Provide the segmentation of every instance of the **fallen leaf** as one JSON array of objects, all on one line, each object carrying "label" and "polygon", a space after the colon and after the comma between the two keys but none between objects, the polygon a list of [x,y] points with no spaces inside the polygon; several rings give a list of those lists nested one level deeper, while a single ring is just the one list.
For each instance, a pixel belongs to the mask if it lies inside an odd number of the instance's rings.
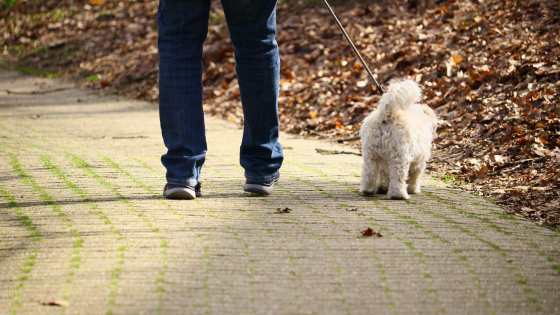
[{"label": "fallen leaf", "polygon": [[361,232],[361,237],[369,237],[373,236],[373,230],[371,228],[367,228],[367,229]]},{"label": "fallen leaf", "polygon": [[65,307],[69,307],[70,303],[68,301],[62,300],[56,300],[52,301],[44,301],[40,302],[42,305],[55,306]]},{"label": "fallen leaf", "polygon": [[287,208],[279,208],[276,210],[280,213],[289,213],[293,210],[291,209],[286,207]]},{"label": "fallen leaf", "polygon": [[381,237],[385,236],[385,233],[383,233],[380,231],[374,231],[370,228],[367,228],[367,229],[361,232],[361,237],[369,237],[374,236]]}]

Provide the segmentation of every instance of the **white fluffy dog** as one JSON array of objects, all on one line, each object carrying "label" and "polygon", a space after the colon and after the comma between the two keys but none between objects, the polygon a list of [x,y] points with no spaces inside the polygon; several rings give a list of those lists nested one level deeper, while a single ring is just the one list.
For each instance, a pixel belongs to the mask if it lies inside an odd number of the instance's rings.
[{"label": "white fluffy dog", "polygon": [[381,97],[378,107],[363,122],[360,132],[362,140],[363,161],[360,188],[361,192],[367,195],[386,192],[391,199],[410,199],[409,194],[415,194],[420,192],[419,179],[424,171],[431,152],[431,144],[437,128],[437,118],[433,110],[426,105],[414,104],[421,100],[422,92],[418,84],[411,80],[400,82],[391,82],[387,92]]}]

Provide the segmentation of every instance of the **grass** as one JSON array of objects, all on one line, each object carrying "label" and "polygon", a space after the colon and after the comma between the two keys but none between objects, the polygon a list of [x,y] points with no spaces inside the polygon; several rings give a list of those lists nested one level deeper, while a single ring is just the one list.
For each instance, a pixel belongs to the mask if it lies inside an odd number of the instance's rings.
[{"label": "grass", "polygon": [[86,78],[86,81],[89,82],[94,82],[99,81],[99,79],[98,75],[94,74],[95,75],[92,75]]},{"label": "grass", "polygon": [[443,179],[444,182],[451,185],[456,186],[464,185],[468,184],[468,182],[463,180],[459,180],[458,177],[454,176],[453,174],[447,173]]},{"label": "grass", "polygon": [[1,3],[2,8],[3,7],[11,7],[15,5],[19,0],[6,0]]}]

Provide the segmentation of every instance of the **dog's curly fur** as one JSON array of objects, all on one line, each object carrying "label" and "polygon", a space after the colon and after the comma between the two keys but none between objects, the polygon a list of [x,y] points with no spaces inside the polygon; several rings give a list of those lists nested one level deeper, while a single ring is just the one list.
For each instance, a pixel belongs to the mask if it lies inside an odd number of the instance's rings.
[{"label": "dog's curly fur", "polygon": [[437,128],[437,118],[433,110],[426,105],[415,104],[421,100],[422,94],[420,86],[412,80],[391,83],[387,91],[382,97],[376,110],[371,113],[363,122],[360,133],[362,139],[363,159],[360,188],[361,192],[367,195],[386,192],[391,199],[410,199],[409,194],[415,194],[420,192],[420,186],[419,179],[424,171],[428,160],[431,154],[431,144]]}]

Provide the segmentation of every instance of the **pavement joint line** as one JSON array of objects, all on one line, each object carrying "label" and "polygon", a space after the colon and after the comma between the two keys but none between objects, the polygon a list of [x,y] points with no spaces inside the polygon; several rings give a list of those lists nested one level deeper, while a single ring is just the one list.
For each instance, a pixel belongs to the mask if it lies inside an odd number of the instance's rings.
[{"label": "pavement joint line", "polygon": [[[232,235],[234,239],[244,245],[246,257],[251,257],[251,251],[247,243],[237,232],[229,231],[231,228],[221,221],[221,217],[215,214],[200,202],[198,198],[194,202],[200,206],[209,216],[219,220],[220,224],[226,227],[228,233]],[[207,309],[211,307],[209,298],[210,294],[210,288],[208,282],[208,276],[205,276],[203,282],[203,287],[204,291],[203,296],[206,300],[203,306]],[[209,261],[205,265],[205,274],[208,274],[213,266],[210,260],[210,256],[208,252],[208,247],[204,246],[203,258]],[[256,313],[256,309],[254,307],[254,298],[252,297],[254,293],[254,284],[251,280],[249,283],[251,289],[249,290],[250,295],[249,302],[251,305],[251,312]],[[247,275],[252,280],[254,269],[252,265],[254,260],[251,258],[247,260],[246,268],[248,271]],[[203,235],[196,233],[197,237],[203,241],[207,241]],[[213,189],[211,184],[206,184],[205,189],[213,190]],[[206,310],[204,314],[211,314],[210,310]],[[190,230],[194,232],[191,226]]]},{"label": "pavement joint line", "polygon": [[[69,180],[51,160],[49,156],[43,154],[41,157],[46,167],[58,177],[61,181],[65,183],[67,187],[71,189],[73,193],[83,198],[85,203],[92,211],[88,213],[94,215],[98,215],[100,219],[104,220],[104,224],[108,226],[109,231],[114,231],[110,235],[117,240],[121,240],[125,239],[119,231],[113,226],[109,216],[106,215],[99,207],[89,200],[85,191]],[[115,256],[117,259],[117,265],[124,265],[124,252],[128,246],[118,245],[116,250],[121,253]],[[112,281],[109,286],[111,291],[116,286],[116,282]],[[114,305],[114,301],[112,298],[108,302],[109,305]],[[115,267],[114,272],[119,268]],[[117,274],[113,273],[112,277]]]},{"label": "pavement joint line", "polygon": [[[25,125],[21,123],[17,124],[17,123],[15,124],[23,128],[36,133],[43,135],[47,135],[48,134],[42,131]],[[26,135],[28,138],[32,138],[32,136]]]},{"label": "pavement joint line", "polygon": [[[133,157],[131,159],[135,161],[142,166],[153,173],[160,175],[161,175],[160,172],[159,172],[148,165],[143,161],[137,158]],[[165,176],[160,176],[163,178],[165,178]]]},{"label": "pavement joint line", "polygon": [[[72,268],[77,269],[79,268],[79,263],[81,260],[80,249],[84,241],[84,240],[79,234],[77,228],[72,228],[70,231],[73,235],[75,239],[73,246],[76,249],[72,252],[72,256],[70,266],[71,270],[68,274],[68,279],[67,277],[66,282],[69,286],[72,282],[72,277],[74,274]],[[44,154],[41,158],[45,164],[46,167],[52,171],[51,165],[48,164],[48,160],[46,160]],[[67,294],[71,291],[69,287],[66,287],[62,290]],[[63,300],[68,300],[68,295],[62,297]],[[70,218],[67,219],[70,220]]]},{"label": "pavement joint line", "polygon": [[[163,300],[160,296],[166,291],[163,285],[165,281],[163,277],[166,269],[168,260],[167,253],[164,249],[168,247],[168,242],[162,234],[161,229],[157,227],[154,227],[153,223],[145,213],[136,210],[134,204],[127,199],[110,183],[106,181],[98,174],[91,167],[86,161],[72,154],[67,154],[74,162],[78,166],[86,169],[88,173],[104,186],[113,192],[121,202],[125,203],[128,208],[139,217],[141,217],[143,222],[152,230],[152,232],[158,234],[157,238],[160,239],[160,247],[162,248],[159,253],[162,263],[159,276],[155,281],[156,286],[155,291],[159,293],[160,297],[158,297],[158,311],[163,308]],[[111,167],[131,177],[131,175],[110,159],[104,156],[103,160]],[[119,268],[115,268],[115,272],[113,274],[113,278],[118,279],[122,270]],[[112,293],[113,299],[107,303],[111,306],[117,305],[114,298],[116,295]],[[141,188],[148,190],[151,194],[155,194],[151,189],[142,183]],[[106,314],[108,315],[113,314],[112,309],[109,309]],[[140,184],[138,180],[133,180],[136,184]]]},{"label": "pavement joint line", "polygon": [[[22,144],[40,149],[47,150],[49,149],[44,147],[35,144],[24,142],[23,140],[19,140],[19,139],[4,135],[2,138],[10,140],[14,142]],[[14,131],[4,127],[5,126],[0,126],[0,128],[4,129],[4,130],[8,131],[13,134],[16,135],[20,136],[22,138],[34,139],[34,138],[28,135],[20,134]]]},{"label": "pavement joint line", "polygon": [[125,175],[129,178],[136,184],[141,187],[149,193],[155,196],[159,196],[161,195],[155,193],[152,189],[136,178],[127,171],[122,167],[109,158],[110,157],[101,156],[103,160],[105,160],[110,166],[119,171]]},{"label": "pavement joint line", "polygon": [[[112,167],[128,177],[132,181],[139,186],[151,194],[158,196],[152,189],[143,182],[138,179],[133,175],[117,163],[107,157],[101,157]],[[162,293],[166,291],[162,285],[166,282],[163,277],[165,274],[164,270],[167,269],[167,265],[165,263],[159,273],[159,278],[155,280],[157,285],[156,291]],[[182,219],[174,210],[170,205],[161,198],[158,198],[158,201],[175,215]],[[158,297],[158,311],[163,310],[163,299],[161,293]],[[133,157],[133,160],[137,161],[142,166],[148,169],[150,169],[146,164],[139,159]],[[167,242],[164,239],[160,245],[163,249],[167,247]],[[165,259],[167,259],[167,254],[164,249],[160,253],[165,256]],[[209,255],[207,254],[203,254],[203,258]],[[192,228],[189,229],[193,232]],[[158,228],[158,232],[160,232]],[[200,239],[204,240],[203,238]]]},{"label": "pavement joint line", "polygon": [[[37,149],[49,151],[53,151],[50,147],[56,147],[60,148],[64,150],[69,150],[70,148],[63,146],[58,142],[54,144],[49,142],[49,146],[39,145],[32,143],[27,142],[12,137],[6,136],[2,136],[2,138],[8,139],[14,142],[32,147]],[[27,138],[28,140],[37,141],[37,138],[32,136],[28,134],[23,134],[10,129],[0,125],[0,128],[5,130],[12,134],[19,136],[21,138]],[[45,134],[32,128],[23,125],[19,125],[22,127],[33,132],[38,133]]]},{"label": "pavement joint line", "polygon": [[[81,248],[84,241],[77,228],[75,228],[71,220],[66,212],[63,212],[59,204],[51,196],[47,194],[33,178],[27,174],[20,164],[16,155],[10,152],[9,153],[11,160],[11,164],[14,170],[21,178],[24,183],[32,187],[34,191],[38,193],[39,197],[47,203],[51,207],[53,211],[57,213],[61,221],[65,222],[66,227],[69,228],[69,232],[74,237],[73,248],[76,249],[72,252],[71,259],[69,266],[70,270],[79,268],[79,263],[80,259],[79,248]],[[73,270],[68,276],[66,283],[70,285],[73,274]],[[70,287],[68,285],[63,289],[66,294],[70,291]],[[64,300],[68,300],[68,296],[66,295],[61,298]]]},{"label": "pavement joint line", "polygon": [[[251,254],[252,252],[248,244],[238,233],[231,231],[232,236],[238,241],[243,244],[246,251],[246,257],[252,257]],[[254,307],[254,282],[250,281],[249,302],[251,306],[251,313],[257,313],[257,311]],[[248,271],[247,274],[250,279],[253,279],[254,266],[253,265],[253,258],[249,258],[245,266]],[[217,193],[220,192],[210,184],[207,185],[205,185],[205,188],[212,189]],[[208,170],[212,172],[220,172],[212,167],[207,167]],[[231,228],[224,223],[220,220],[220,223],[228,229],[228,233]],[[208,213],[212,213],[206,207],[202,205],[203,209]],[[219,215],[215,215],[216,218],[220,219]],[[256,221],[254,218],[250,218],[251,220]],[[208,286],[206,286],[206,290],[209,290]]]},{"label": "pavement joint line", "polygon": [[11,134],[17,134],[16,132],[11,129],[8,128],[2,125],[0,125],[0,129],[4,130]]},{"label": "pavement joint line", "polygon": [[[35,260],[37,253],[37,246],[33,246],[29,250],[30,253],[23,259],[23,264],[20,269],[20,276],[17,281],[20,283],[14,288],[13,300],[10,306],[12,309],[10,312],[11,315],[15,315],[17,311],[13,308],[19,308],[21,304],[20,300],[22,296],[21,290],[23,289],[25,281],[32,275],[33,268],[35,264]],[[32,244],[41,241],[41,233],[37,231],[38,226],[24,213],[14,197],[13,197],[6,191],[2,185],[0,185],[0,195],[8,201],[8,207],[13,210],[14,210],[22,226],[24,226],[26,230],[30,231],[26,237],[31,238]]]},{"label": "pavement joint line", "polygon": [[6,144],[2,143],[0,143],[0,146],[7,148],[8,148],[24,152],[30,152],[30,151],[20,148]]}]

